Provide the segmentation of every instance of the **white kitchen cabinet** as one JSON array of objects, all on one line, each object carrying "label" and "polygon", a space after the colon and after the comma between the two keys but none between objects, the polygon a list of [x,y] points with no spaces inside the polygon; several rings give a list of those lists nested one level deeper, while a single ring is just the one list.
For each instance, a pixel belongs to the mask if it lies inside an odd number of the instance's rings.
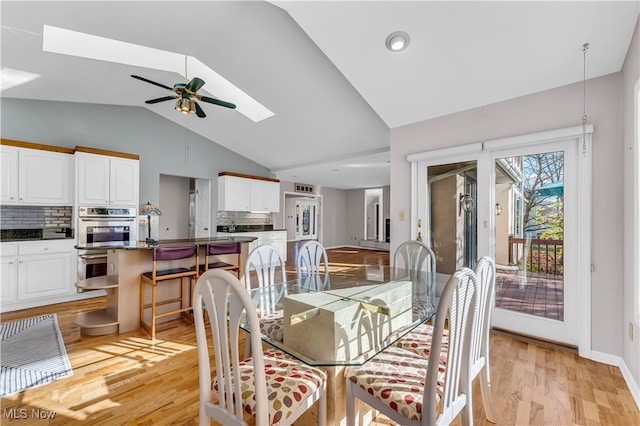
[{"label": "white kitchen cabinet", "polygon": [[17,245],[13,244],[2,244],[2,250],[0,258],[0,303],[3,304],[16,301],[17,299],[17,273],[18,269],[17,252]]},{"label": "white kitchen cabinet", "polygon": [[60,206],[73,205],[72,192],[72,157],[69,153],[57,152],[45,150],[16,147],[2,145],[2,189],[1,200],[3,204],[55,205]]},{"label": "white kitchen cabinet", "polygon": [[219,176],[218,181],[218,209],[222,211],[251,211],[251,180],[245,178],[234,176]]},{"label": "white kitchen cabinet", "polygon": [[279,197],[280,193],[279,182],[260,180],[251,180],[251,211],[279,212],[280,208]]},{"label": "white kitchen cabinet", "polygon": [[286,262],[287,258],[287,231],[266,231],[258,233],[258,245],[261,246],[267,244],[269,244],[275,247],[282,259]]},{"label": "white kitchen cabinet", "polygon": [[218,182],[218,209],[222,211],[248,211],[271,212],[280,212],[280,207],[279,199],[280,193],[280,185],[278,181],[247,177],[228,174],[223,173],[219,175]]},{"label": "white kitchen cabinet", "polygon": [[74,264],[76,260],[74,245],[74,240],[30,241],[1,244],[1,260],[2,264],[0,298],[3,311],[17,308],[39,306],[60,301],[61,296],[67,297],[77,293],[74,285],[76,280]]},{"label": "white kitchen cabinet", "polygon": [[257,237],[257,239],[248,244],[248,254],[257,247],[267,244],[273,245],[277,250],[285,263],[287,259],[287,230],[277,231],[242,232],[228,233],[221,233],[218,235],[229,236]]},{"label": "white kitchen cabinet", "polygon": [[77,201],[79,205],[114,206],[137,206],[139,195],[139,160],[126,158],[82,152],[76,152],[77,183]]},{"label": "white kitchen cabinet", "polygon": [[2,145],[0,146],[1,160],[0,202],[4,203],[18,203],[18,155],[19,149],[15,147]]}]

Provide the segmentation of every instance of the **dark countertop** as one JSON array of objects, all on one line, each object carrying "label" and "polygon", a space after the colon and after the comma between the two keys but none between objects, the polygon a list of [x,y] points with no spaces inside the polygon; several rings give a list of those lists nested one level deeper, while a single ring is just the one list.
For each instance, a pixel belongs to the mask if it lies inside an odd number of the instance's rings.
[{"label": "dark countertop", "polygon": [[19,229],[4,229],[0,230],[0,242],[11,242],[34,241],[51,240],[70,239],[74,239],[74,233],[72,228],[41,228]]},{"label": "dark countertop", "polygon": [[76,249],[87,250],[100,250],[113,249],[136,250],[148,250],[157,247],[169,247],[190,244],[205,245],[209,243],[232,243],[236,242],[247,243],[254,241],[256,237],[230,236],[222,237],[198,238],[173,239],[169,240],[160,240],[157,245],[151,244],[145,241],[127,242],[114,242],[92,243],[74,246]]}]

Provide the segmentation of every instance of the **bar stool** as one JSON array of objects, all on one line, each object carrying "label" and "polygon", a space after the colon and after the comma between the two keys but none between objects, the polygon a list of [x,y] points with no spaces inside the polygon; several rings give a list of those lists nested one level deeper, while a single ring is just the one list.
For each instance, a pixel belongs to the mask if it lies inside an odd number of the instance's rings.
[{"label": "bar stool", "polygon": [[[191,245],[168,247],[154,247],[153,256],[152,271],[141,273],[140,290],[140,326],[149,333],[151,338],[155,337],[157,319],[167,316],[191,311],[191,281],[195,282],[198,277],[198,245]],[[180,279],[180,296],[161,301],[157,301],[157,287],[158,283]],[[182,259],[193,259],[193,264],[187,267],[176,267],[158,270],[159,262],[177,261]],[[179,308],[157,314],[157,306],[179,303]],[[145,285],[151,285],[151,300],[150,304],[145,304]],[[151,309],[151,319],[150,324],[145,322],[144,313],[147,309]],[[183,283],[184,278],[189,278],[189,294],[185,296],[185,289]]]},{"label": "bar stool", "polygon": [[[200,266],[200,274],[210,269],[219,269],[231,271],[235,271],[236,277],[239,278],[241,265],[240,267],[241,259],[240,261],[241,246],[241,242],[235,242],[231,243],[207,243],[205,251],[205,264]],[[218,260],[210,259],[211,256],[225,255],[229,255],[233,254],[237,255],[235,263],[229,263]]]}]

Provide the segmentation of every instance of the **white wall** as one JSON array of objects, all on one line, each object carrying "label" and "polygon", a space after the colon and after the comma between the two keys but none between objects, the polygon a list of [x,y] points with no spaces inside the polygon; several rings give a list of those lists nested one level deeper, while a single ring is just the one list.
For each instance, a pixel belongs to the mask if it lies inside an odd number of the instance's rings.
[{"label": "white wall", "polygon": [[327,187],[323,187],[319,190],[322,196],[322,226],[321,230],[322,238],[322,243],[324,247],[334,247],[346,245],[347,223],[346,219],[347,215],[347,191]]},{"label": "white wall", "polygon": [[[594,124],[593,155],[592,257],[595,270],[592,275],[592,350],[622,356],[623,350],[622,334],[625,324],[620,307],[622,298],[622,172],[621,95],[621,74],[617,73],[587,81],[588,100],[587,111],[589,122]],[[391,133],[391,243],[392,253],[399,243],[410,237],[410,225],[414,222],[410,217],[410,166],[406,159],[407,154],[500,138],[580,125],[583,107],[582,82],[534,94],[393,129]],[[408,213],[406,221],[398,221],[401,209]]]},{"label": "white wall", "polygon": [[[640,262],[633,250],[633,209],[634,191],[633,156],[638,154],[640,147],[639,141],[634,132],[635,121],[634,114],[634,87],[640,78],[640,24],[637,23],[635,31],[622,71],[622,125],[623,141],[622,164],[623,171],[622,188],[622,206],[623,246],[622,313],[623,329],[632,323],[634,340],[629,339],[628,333],[623,333],[623,357],[627,366],[635,381],[636,386],[640,386],[640,326],[632,320],[634,316],[634,299],[640,296],[634,292],[634,277],[633,268]],[[640,406],[640,390],[636,388],[636,401]]]}]

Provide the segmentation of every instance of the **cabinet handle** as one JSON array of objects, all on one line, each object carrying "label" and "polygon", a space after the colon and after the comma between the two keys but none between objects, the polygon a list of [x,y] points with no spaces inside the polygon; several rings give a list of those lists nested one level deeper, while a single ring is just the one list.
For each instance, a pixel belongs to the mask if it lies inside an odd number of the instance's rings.
[{"label": "cabinet handle", "polygon": [[49,249],[50,248],[46,247],[45,246],[44,251],[48,251]]},{"label": "cabinet handle", "polygon": [[8,262],[10,265],[14,264],[14,261],[10,261]]}]

